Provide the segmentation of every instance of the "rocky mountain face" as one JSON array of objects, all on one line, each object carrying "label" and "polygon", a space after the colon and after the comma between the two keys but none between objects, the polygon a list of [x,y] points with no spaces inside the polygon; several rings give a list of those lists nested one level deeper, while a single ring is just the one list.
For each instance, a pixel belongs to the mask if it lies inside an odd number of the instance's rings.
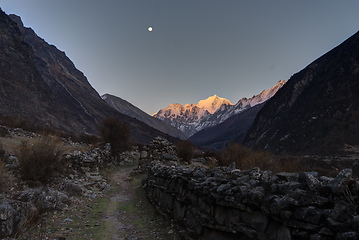
[{"label": "rocky mountain face", "polygon": [[259,95],[255,95],[251,98],[243,98],[238,101],[235,105],[224,105],[219,108],[216,112],[203,118],[197,128],[199,130],[214,126],[223,122],[231,117],[251,108],[257,105],[261,104],[265,102],[276,94],[279,89],[287,82],[281,79],[279,82],[269,89],[262,91]]},{"label": "rocky mountain face", "polygon": [[217,125],[223,122],[229,118],[239,113],[266,101],[276,94],[276,92],[287,82],[282,80],[269,89],[261,92],[261,93],[250,98],[241,98],[236,104],[232,104],[228,99],[220,98],[216,95],[210,97],[205,100],[201,100],[198,104],[188,104],[184,105],[178,104],[172,104],[156,113],[154,117],[158,118],[181,130],[187,137],[190,137],[203,129]]},{"label": "rocky mountain face", "polygon": [[359,116],[359,31],[351,37],[335,48],[316,60],[298,73],[293,75],[290,79],[276,95],[268,101],[258,114],[245,142],[247,145],[257,148],[265,149],[275,152],[285,153],[304,154],[308,153],[323,154],[335,153],[346,145],[359,145],[359,126],[358,122]]},{"label": "rocky mountain face", "polygon": [[160,131],[181,139],[185,139],[186,137],[181,131],[167,123],[151,116],[140,109],[136,107],[130,103],[118,97],[108,94],[104,94],[102,97],[103,100],[112,107],[121,113],[137,119],[154,128]]},{"label": "rocky mountain face", "polygon": [[260,103],[253,107],[249,107],[234,115],[227,119],[223,122],[218,124],[211,127],[205,128],[191,136],[188,140],[192,142],[196,145],[204,148],[213,150],[218,151],[224,148],[228,143],[233,142],[242,142],[246,136],[247,132],[252,125],[257,114],[262,107],[266,103]]},{"label": "rocky mountain face", "polygon": [[115,117],[126,123],[130,130],[132,140],[141,143],[148,143],[156,136],[162,136],[174,140],[166,134],[158,131],[135,119],[120,113],[108,105],[90,85],[83,73],[79,71],[65,54],[36,35],[32,29],[24,27],[20,18],[14,15],[8,16],[0,10],[0,82],[1,86],[0,93],[0,113],[4,115],[17,116],[39,125],[51,127],[62,131],[83,134],[98,134],[99,125],[104,118]]},{"label": "rocky mountain face", "polygon": [[56,128],[61,126],[68,127],[66,120],[67,114],[53,96],[50,88],[43,80],[41,75],[37,69],[35,61],[36,56],[32,48],[23,41],[23,37],[16,23],[14,22],[0,9],[0,113],[3,115],[10,115],[21,118],[29,119],[29,121],[40,122],[46,126],[52,125]]},{"label": "rocky mountain face", "polygon": [[190,104],[182,105],[178,103],[172,104],[154,114],[153,116],[170,124],[180,130],[188,137],[192,135],[199,130],[198,127],[202,119],[207,116],[212,114],[220,108],[229,105],[234,105],[228,100],[215,95],[200,101],[196,104]]}]

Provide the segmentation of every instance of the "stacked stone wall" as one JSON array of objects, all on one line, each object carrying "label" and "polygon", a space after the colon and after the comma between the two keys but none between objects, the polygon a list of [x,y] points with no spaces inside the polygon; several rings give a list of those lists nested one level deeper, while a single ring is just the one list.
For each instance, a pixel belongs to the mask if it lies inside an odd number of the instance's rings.
[{"label": "stacked stone wall", "polygon": [[144,180],[143,184],[148,196],[159,208],[185,227],[188,233],[187,238],[208,240],[215,239],[271,239],[276,240],[299,239],[336,239],[340,240],[349,239],[359,239],[359,226],[358,201],[359,185],[358,181],[352,178],[352,171],[348,169],[343,170],[334,178],[320,176],[315,172],[291,173],[284,173],[274,174],[269,171],[262,171],[258,168],[244,171],[225,167],[209,170],[202,168],[193,168],[178,166],[167,166],[159,162],[152,162],[148,169],[148,177]]}]

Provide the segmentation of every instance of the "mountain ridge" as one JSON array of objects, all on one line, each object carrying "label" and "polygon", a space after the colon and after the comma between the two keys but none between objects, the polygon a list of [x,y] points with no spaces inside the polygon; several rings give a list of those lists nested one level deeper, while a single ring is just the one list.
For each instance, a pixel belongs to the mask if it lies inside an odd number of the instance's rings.
[{"label": "mountain ridge", "polygon": [[233,116],[239,114],[239,113],[257,105],[265,102],[276,94],[279,89],[283,87],[286,82],[285,80],[279,80],[274,86],[267,90],[263,90],[260,94],[255,95],[249,99],[245,97],[239,100],[235,105],[229,106],[223,106],[220,108],[213,114],[206,117],[201,121],[202,123],[198,129],[199,131],[208,127],[211,127],[221,123]]},{"label": "mountain ridge", "polygon": [[215,112],[218,108],[224,105],[233,105],[230,101],[224,98],[218,97],[217,95],[213,95],[204,100],[200,100],[197,104],[187,104],[183,105],[179,103],[173,103],[164,108],[160,110],[152,116],[166,122],[180,130],[184,133],[186,137],[193,135],[196,131],[195,127],[200,120],[206,116],[211,114],[211,112]]},{"label": "mountain ridge", "polygon": [[216,95],[211,96],[204,100],[200,100],[197,104],[188,104],[182,105],[178,103],[174,103],[167,106],[167,107],[160,110],[155,114],[153,116],[166,122],[179,129],[188,137],[190,137],[203,129],[214,126],[225,121],[227,119],[249,108],[266,101],[274,95],[287,81],[281,80],[268,90],[263,90],[259,95],[255,95],[251,98],[242,98],[235,104],[225,98],[221,98]]},{"label": "mountain ridge", "polygon": [[186,138],[182,132],[170,125],[165,122],[151,116],[132,104],[125,100],[119,97],[109,94],[105,94],[100,97],[108,104],[115,109],[123,114],[124,114],[137,119],[142,122],[160,131],[181,139],[185,139]]},{"label": "mountain ridge", "polygon": [[359,127],[357,123],[359,115],[359,31],[342,43],[314,61],[302,70],[291,77],[282,89],[272,98],[265,105],[259,112],[251,128],[245,141],[246,145],[255,148],[263,149],[278,153],[291,154],[332,154],[344,149],[346,145],[359,145]]},{"label": "mountain ridge", "polygon": [[241,142],[245,139],[247,132],[253,123],[256,116],[259,111],[263,106],[265,102],[256,105],[252,107],[247,108],[240,112],[228,118],[224,121],[216,125],[205,128],[191,136],[188,140],[198,146],[202,148],[218,151],[222,150],[228,143],[233,142]]}]

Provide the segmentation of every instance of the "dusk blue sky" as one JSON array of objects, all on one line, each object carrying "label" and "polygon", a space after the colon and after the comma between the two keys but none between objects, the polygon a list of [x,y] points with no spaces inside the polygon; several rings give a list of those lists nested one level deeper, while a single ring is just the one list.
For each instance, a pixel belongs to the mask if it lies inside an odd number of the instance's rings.
[{"label": "dusk blue sky", "polygon": [[[21,17],[25,26],[33,28],[38,35],[64,52],[86,76],[91,84],[100,94],[109,93],[125,99],[148,113],[152,114],[172,103],[195,103],[214,94],[226,98],[235,103],[242,97],[250,97],[274,85],[280,80],[287,80],[310,63],[345,40],[359,30],[359,0],[250,0],[246,1],[238,0],[107,0],[103,1],[85,0],[0,0],[0,6],[7,14],[14,13]],[[151,33],[147,30],[149,25],[154,29]]]}]

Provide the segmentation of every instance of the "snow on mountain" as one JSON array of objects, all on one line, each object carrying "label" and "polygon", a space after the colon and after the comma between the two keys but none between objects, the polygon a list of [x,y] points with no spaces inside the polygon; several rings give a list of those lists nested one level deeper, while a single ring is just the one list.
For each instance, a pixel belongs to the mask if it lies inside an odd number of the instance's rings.
[{"label": "snow on mountain", "polygon": [[199,101],[197,104],[190,104],[182,105],[178,103],[172,104],[162,109],[155,114],[153,116],[162,120],[181,130],[188,138],[195,133],[205,128],[217,125],[217,124],[221,123],[230,117],[250,108],[266,101],[272,97],[287,81],[281,80],[270,89],[262,91],[261,93],[250,98],[241,98],[235,105],[225,98],[221,98],[216,95],[214,95],[204,100]]},{"label": "snow on mountain", "polygon": [[155,114],[153,116],[166,122],[179,129],[188,137],[192,135],[197,132],[196,127],[197,123],[201,121],[205,117],[214,113],[220,108],[225,105],[233,105],[230,101],[224,98],[221,98],[215,95],[200,101],[196,104],[187,104],[183,105],[178,103],[171,104],[165,108],[162,109]]},{"label": "snow on mountain", "polygon": [[199,101],[197,105],[196,106],[202,109],[206,110],[211,114],[212,114],[217,111],[217,110],[223,106],[229,105],[233,105],[230,101],[224,98],[221,98],[216,95],[215,95],[203,100]]},{"label": "snow on mountain", "polygon": [[[281,80],[271,88],[267,90],[262,91],[260,94],[256,95],[251,98],[243,98],[239,100],[236,104],[231,107],[227,109],[219,109],[216,113],[215,111],[214,116],[209,117],[207,117],[212,119],[212,121],[209,119],[203,119],[204,122],[206,122],[205,127],[213,126],[224,121],[230,117],[239,113],[247,109],[255,106],[264,102],[268,100],[276,94],[276,93],[286,82],[285,80]],[[218,120],[217,121],[213,121],[214,117]]]}]

